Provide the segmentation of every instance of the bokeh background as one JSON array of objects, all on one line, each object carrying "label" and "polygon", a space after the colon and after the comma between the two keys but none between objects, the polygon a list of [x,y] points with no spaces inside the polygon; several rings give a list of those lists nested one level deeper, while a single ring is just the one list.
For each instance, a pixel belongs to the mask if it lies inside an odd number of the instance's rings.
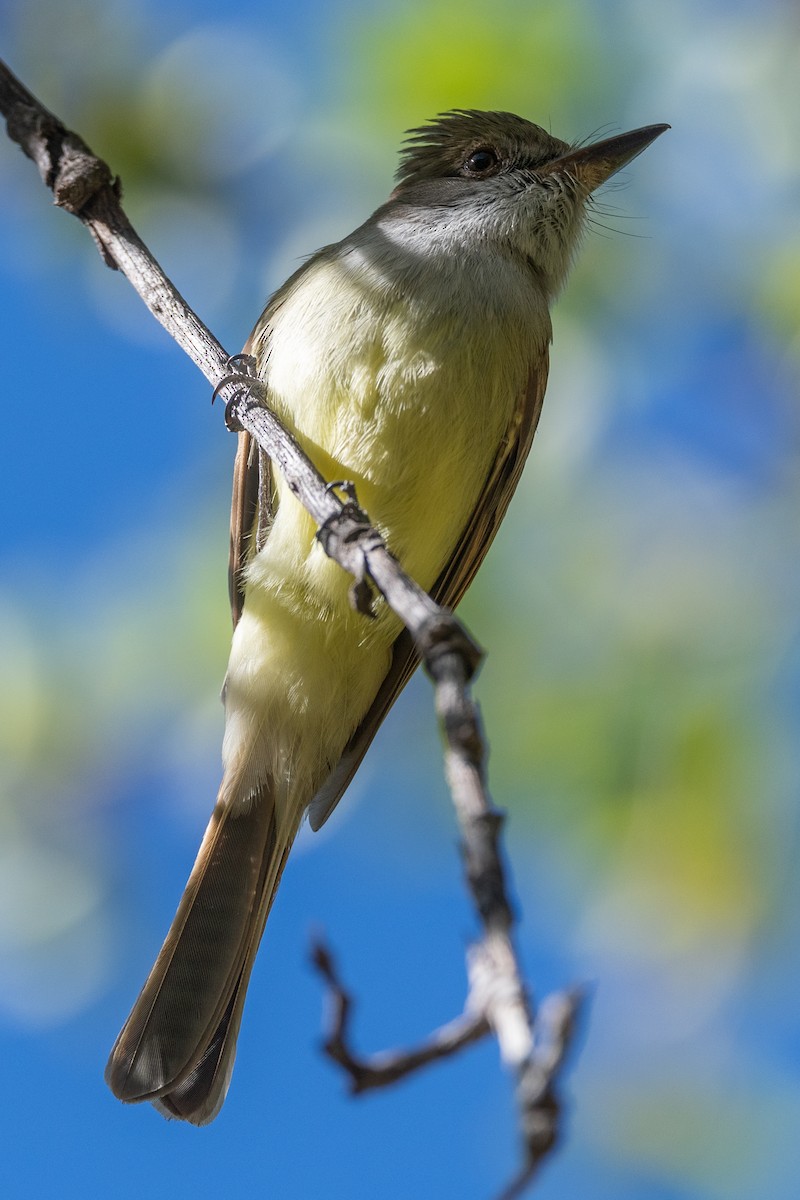
[{"label": "bokeh background", "polygon": [[[270,0],[6,0],[0,12],[1,52],[35,92],[122,174],[130,216],[188,299],[234,353],[271,292],[308,252],[350,230],[386,196],[403,130],[450,106],[517,110],[570,140],[666,120],[674,127],[607,189],[564,297],[557,306],[551,384],[531,462],[503,531],[462,613],[490,654],[477,687],[490,737],[492,791],[511,816],[508,833],[524,963],[538,994],[580,980],[595,985],[590,1024],[569,1078],[567,1138],[533,1194],[599,1200],[738,1200],[797,1196],[800,1136],[798,805],[799,592],[800,16],[791,0],[402,0],[274,3]],[[429,1197],[489,1198],[515,1169],[517,1148],[509,1086],[488,1043],[387,1093],[353,1101],[319,1051],[322,989],[307,964],[310,933],[325,929],[358,996],[357,1037],[365,1050],[412,1041],[461,1010],[465,989],[463,951],[475,927],[464,893],[426,682],[418,678],[392,714],[349,796],[320,836],[302,835],[255,969],[232,1090],[218,1122],[204,1131],[165,1123],[149,1106],[122,1108],[102,1084],[104,1060],[171,919],[216,791],[222,718],[218,697],[230,638],[225,579],[229,474],[234,448],[205,384],[116,275],[104,269],[79,223],[53,210],[31,164],[0,138],[0,332],[5,400],[0,475],[0,1167],[3,1196]]]}]

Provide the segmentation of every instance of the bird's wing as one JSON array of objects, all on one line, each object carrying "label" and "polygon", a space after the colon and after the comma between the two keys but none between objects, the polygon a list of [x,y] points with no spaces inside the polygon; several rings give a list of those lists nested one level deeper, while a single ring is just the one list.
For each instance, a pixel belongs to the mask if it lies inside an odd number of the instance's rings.
[{"label": "bird's wing", "polygon": [[[548,358],[546,350],[529,378],[488,475],[480,497],[461,535],[447,564],[431,590],[431,596],[440,605],[452,609],[458,605],[480,566],[498,530],[518,483],[533,440],[542,406],[548,371]],[[339,762],[319,791],[309,807],[309,820],[313,829],[319,829],[333,810],[353,777],[386,715],[419,663],[419,655],[408,632],[404,630],[394,642],[391,666],[370,708],[351,738]]]},{"label": "bird's wing", "polygon": [[242,572],[247,560],[249,545],[256,518],[259,492],[259,466],[257,450],[248,431],[238,433],[237,449],[234,466],[230,526],[230,543],[228,577],[228,586],[233,626],[237,625],[242,612],[244,601],[244,588]]}]

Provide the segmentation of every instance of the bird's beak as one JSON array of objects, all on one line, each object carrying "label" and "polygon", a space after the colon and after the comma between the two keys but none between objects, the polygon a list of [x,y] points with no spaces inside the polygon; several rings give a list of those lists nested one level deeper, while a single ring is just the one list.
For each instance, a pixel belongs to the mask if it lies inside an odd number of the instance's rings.
[{"label": "bird's beak", "polygon": [[568,173],[576,178],[587,194],[592,192],[643,151],[659,136],[671,127],[667,124],[654,124],[608,138],[592,144],[572,150],[539,168],[540,172]]}]

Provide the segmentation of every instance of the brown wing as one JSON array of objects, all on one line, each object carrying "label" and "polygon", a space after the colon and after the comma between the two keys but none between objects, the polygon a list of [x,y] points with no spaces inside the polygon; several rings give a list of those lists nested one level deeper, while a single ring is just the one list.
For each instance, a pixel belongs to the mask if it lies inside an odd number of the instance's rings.
[{"label": "brown wing", "polygon": [[244,603],[244,591],[242,571],[246,563],[248,544],[256,518],[259,490],[259,469],[250,434],[244,431],[239,433],[233,476],[230,528],[230,542],[228,584],[232,618],[234,629],[239,622]]},{"label": "brown wing", "polygon": [[[546,350],[539,364],[529,377],[528,384],[502,442],[477,504],[446,566],[431,590],[431,596],[439,604],[454,610],[474,578],[498,530],[518,483],[531,446],[541,411],[548,373],[548,358]],[[309,810],[309,821],[314,830],[319,829],[331,813],[349,784],[387,713],[418,665],[419,657],[409,633],[405,631],[395,640],[391,667],[369,710],[350,740],[339,763],[314,799]]]},{"label": "brown wing", "polygon": [[[269,458],[259,449],[247,431],[238,433],[237,449],[233,471],[228,579],[229,598],[234,629],[240,619],[244,603],[243,571],[251,551],[253,536],[257,548],[261,549],[273,517],[271,466]],[[279,301],[279,292],[271,301],[242,350],[242,355],[253,355],[258,359],[265,358],[269,324],[269,315]]]}]

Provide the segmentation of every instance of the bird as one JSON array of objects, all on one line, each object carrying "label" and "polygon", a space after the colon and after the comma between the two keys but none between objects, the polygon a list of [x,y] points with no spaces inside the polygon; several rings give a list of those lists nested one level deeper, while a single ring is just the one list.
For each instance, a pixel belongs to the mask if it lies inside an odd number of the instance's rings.
[{"label": "bird", "polygon": [[[454,609],[475,577],[510,503],[534,438],[547,380],[551,334],[550,305],[564,282],[584,230],[594,191],[670,126],[651,125],[586,145],[572,145],[512,113],[455,108],[408,132],[390,199],[351,234],[313,254],[271,297],[245,346],[271,407],[327,480],[347,480],[402,567],[441,604]],[[289,853],[303,818],[320,829],[347,787],[384,718],[419,662],[412,641],[383,600],[370,621],[350,604],[348,576],[321,550],[313,521],[248,433],[240,431],[234,469],[229,580],[234,630],[224,689],[223,774],[218,796],[180,905],[154,966],[110,1054],[105,1077],[113,1093],[124,1102],[150,1101],[162,1115],[204,1126],[217,1116],[228,1092],[250,973]]]}]

